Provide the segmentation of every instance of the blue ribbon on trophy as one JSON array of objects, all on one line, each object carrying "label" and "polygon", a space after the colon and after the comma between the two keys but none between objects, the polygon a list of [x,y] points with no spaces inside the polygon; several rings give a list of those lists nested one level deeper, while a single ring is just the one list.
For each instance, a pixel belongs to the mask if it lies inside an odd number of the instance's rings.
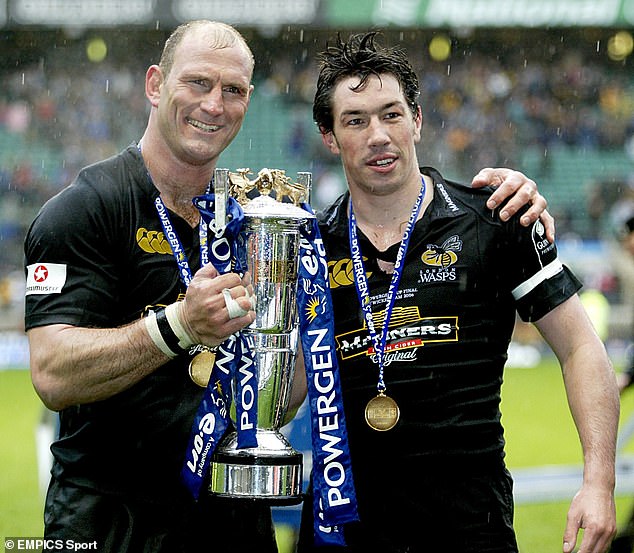
[{"label": "blue ribbon on trophy", "polygon": [[[185,461],[181,473],[186,485],[193,497],[198,498],[209,468],[213,453],[229,425],[229,412],[232,400],[232,381],[236,386],[236,397],[243,397],[242,388],[244,381],[239,375],[242,367],[254,365],[252,348],[246,337],[240,332],[233,335],[218,347],[210,379],[194,419],[188,442]],[[222,274],[232,269],[239,273],[244,272],[246,266],[244,258],[239,255],[238,240],[244,216],[241,206],[232,198],[228,198],[227,207],[227,224],[221,227],[216,224],[214,211],[215,203],[215,194],[208,194],[194,198],[194,205],[199,209],[202,218],[201,225],[207,227],[206,240],[201,240],[201,261],[204,265],[206,257]],[[236,402],[236,417],[239,442],[239,447],[244,448],[253,447],[258,444],[255,435],[255,421],[257,417],[257,392],[247,406],[241,402]]]},{"label": "blue ribbon on trophy", "polygon": [[[352,472],[336,349],[334,341],[334,327],[332,301],[330,292],[327,261],[317,222],[313,220],[313,225],[303,230],[300,259],[298,297],[300,320],[300,333],[307,377],[308,393],[310,406],[313,466],[313,507],[315,540],[318,545],[345,545],[341,525],[358,520],[357,503]],[[309,206],[305,204],[303,209],[310,210]]]},{"label": "blue ribbon on trophy", "polygon": [[[241,246],[241,231],[244,219],[244,213],[241,206],[234,198],[225,197],[218,203],[216,194],[208,194],[194,198],[194,204],[201,214],[202,221],[211,232],[212,237],[208,245],[208,257],[219,272],[223,273],[232,270],[243,275],[247,268],[245,250]],[[230,372],[235,384],[237,398],[248,398],[248,401],[236,401],[236,420],[238,436],[238,448],[242,449],[256,446],[257,398],[257,382],[248,382],[253,378],[258,378],[254,370],[253,344],[247,334],[239,331],[236,335],[235,353],[230,364]],[[217,203],[225,205],[225,221],[218,225],[216,219]],[[220,361],[217,354],[216,364]]]}]

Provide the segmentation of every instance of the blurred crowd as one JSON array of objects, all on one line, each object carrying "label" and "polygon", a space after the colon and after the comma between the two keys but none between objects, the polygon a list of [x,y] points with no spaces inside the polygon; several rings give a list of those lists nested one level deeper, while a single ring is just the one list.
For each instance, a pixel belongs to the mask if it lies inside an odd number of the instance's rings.
[{"label": "blurred crowd", "polygon": [[0,283],[0,306],[13,300],[14,281],[22,272],[22,243],[27,226],[45,201],[70,182],[79,169],[85,165],[108,156],[139,137],[147,116],[143,87],[144,67],[130,63],[74,64],[66,64],[51,64],[41,63],[5,72],[0,77],[3,84],[0,90],[0,241]]},{"label": "blurred crowd", "polygon": [[512,164],[517,165],[521,158],[519,153],[527,148],[535,147],[542,151],[557,145],[602,149],[621,148],[632,139],[634,132],[634,81],[627,82],[623,76],[610,74],[608,69],[586,63],[572,51],[555,64],[530,62],[526,64],[519,58],[504,66],[495,60],[481,56],[473,57],[466,63],[457,65],[449,76],[442,76],[435,72],[427,73],[423,78],[423,86],[435,108],[429,112],[428,121],[432,126],[446,129],[444,143],[448,156],[459,163],[468,161],[478,166],[492,166]]},{"label": "blurred crowd", "polygon": [[[628,150],[634,162],[634,74],[624,61],[620,65],[590,58],[568,46],[562,55],[545,58],[528,58],[522,50],[500,57],[483,49],[455,54],[444,62],[432,61],[424,53],[424,45],[406,45],[420,76],[424,129],[420,159],[454,178],[468,178],[484,166],[509,166],[522,169],[523,154],[532,148],[542,152],[557,146],[605,151]],[[53,52],[38,62],[0,69],[0,270],[0,307],[16,301],[14,280],[20,280],[22,268],[22,240],[28,224],[44,201],[69,183],[80,167],[108,156],[140,137],[148,114],[143,89],[145,69],[152,62],[140,55],[89,63],[81,49]],[[316,189],[322,186],[324,199],[340,191],[344,183],[328,163],[316,132],[311,132],[311,107],[317,68],[306,44],[276,50],[256,43],[256,93],[280,96],[299,124],[284,136],[256,135],[252,142],[285,149],[289,156],[303,157],[305,167],[317,173]]]}]

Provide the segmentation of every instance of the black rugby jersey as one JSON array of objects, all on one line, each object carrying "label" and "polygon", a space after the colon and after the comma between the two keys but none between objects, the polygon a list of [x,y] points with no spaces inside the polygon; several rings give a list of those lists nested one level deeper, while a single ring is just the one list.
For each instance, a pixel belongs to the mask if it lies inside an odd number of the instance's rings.
[{"label": "black rugby jersey", "polygon": [[[83,169],[73,183],[45,204],[30,228],[25,245],[26,263],[34,273],[29,279],[26,298],[26,328],[61,323],[84,327],[116,327],[139,319],[152,307],[173,303],[185,289],[153,203],[158,194],[148,175],[137,147],[133,144],[116,156]],[[56,462],[53,470],[56,477],[106,492],[133,495],[164,501],[182,492],[179,475],[194,414],[204,392],[188,376],[188,356],[184,355],[166,364],[129,389],[106,400],[65,409],[60,414],[60,438],[51,446]],[[200,260],[198,229],[193,229],[177,215],[170,213],[172,222],[184,248],[193,272],[199,268]],[[77,386],[81,386],[82,376],[77,373]]]},{"label": "black rugby jersey", "polygon": [[[400,405],[401,417],[395,429],[380,433],[369,428],[364,419],[365,404],[377,394],[378,366],[372,362],[372,346],[354,286],[348,234],[348,192],[320,216],[320,227],[327,254],[335,316],[335,336],[354,471],[367,466],[398,467],[401,461],[443,462],[468,456],[470,461],[503,456],[504,442],[499,407],[503,371],[517,311],[525,321],[537,320],[578,291],[580,283],[558,260],[555,246],[547,241],[543,225],[538,221],[528,229],[520,226],[518,216],[505,224],[485,206],[491,190],[478,190],[444,180],[435,169],[420,169],[434,180],[434,198],[413,230],[389,327],[386,350],[384,378],[388,394]],[[395,261],[398,244],[380,254],[360,230],[359,239],[370,290],[371,305],[377,332],[382,328],[390,276],[378,268],[376,259]],[[391,475],[400,479],[398,470]],[[406,470],[403,479],[412,476]]]}]

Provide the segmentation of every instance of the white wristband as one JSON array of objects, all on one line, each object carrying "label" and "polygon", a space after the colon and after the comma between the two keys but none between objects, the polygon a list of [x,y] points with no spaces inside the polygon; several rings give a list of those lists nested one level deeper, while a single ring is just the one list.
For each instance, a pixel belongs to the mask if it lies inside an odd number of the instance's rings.
[{"label": "white wristband", "polygon": [[178,352],[173,351],[168,345],[163,336],[158,326],[157,317],[155,312],[151,311],[144,319],[147,331],[155,345],[165,354],[170,358],[174,358],[178,356]]},{"label": "white wristband", "polygon": [[171,328],[179,341],[179,346],[185,350],[199,342],[190,334],[182,323],[179,314],[179,310],[181,305],[180,301],[167,306],[165,309],[165,313]]}]

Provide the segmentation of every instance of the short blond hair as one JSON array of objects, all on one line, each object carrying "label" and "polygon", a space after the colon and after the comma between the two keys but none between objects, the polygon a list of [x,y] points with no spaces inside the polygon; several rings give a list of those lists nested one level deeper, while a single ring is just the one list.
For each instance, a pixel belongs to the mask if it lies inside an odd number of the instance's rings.
[{"label": "short blond hair", "polygon": [[167,77],[172,68],[176,49],[183,39],[189,32],[203,28],[208,27],[209,32],[210,46],[213,48],[223,48],[232,47],[236,45],[241,45],[244,49],[251,61],[251,70],[253,70],[255,60],[252,52],[243,36],[232,26],[221,22],[208,20],[194,20],[180,25],[173,31],[166,41],[160,59],[159,66],[165,78]]}]

